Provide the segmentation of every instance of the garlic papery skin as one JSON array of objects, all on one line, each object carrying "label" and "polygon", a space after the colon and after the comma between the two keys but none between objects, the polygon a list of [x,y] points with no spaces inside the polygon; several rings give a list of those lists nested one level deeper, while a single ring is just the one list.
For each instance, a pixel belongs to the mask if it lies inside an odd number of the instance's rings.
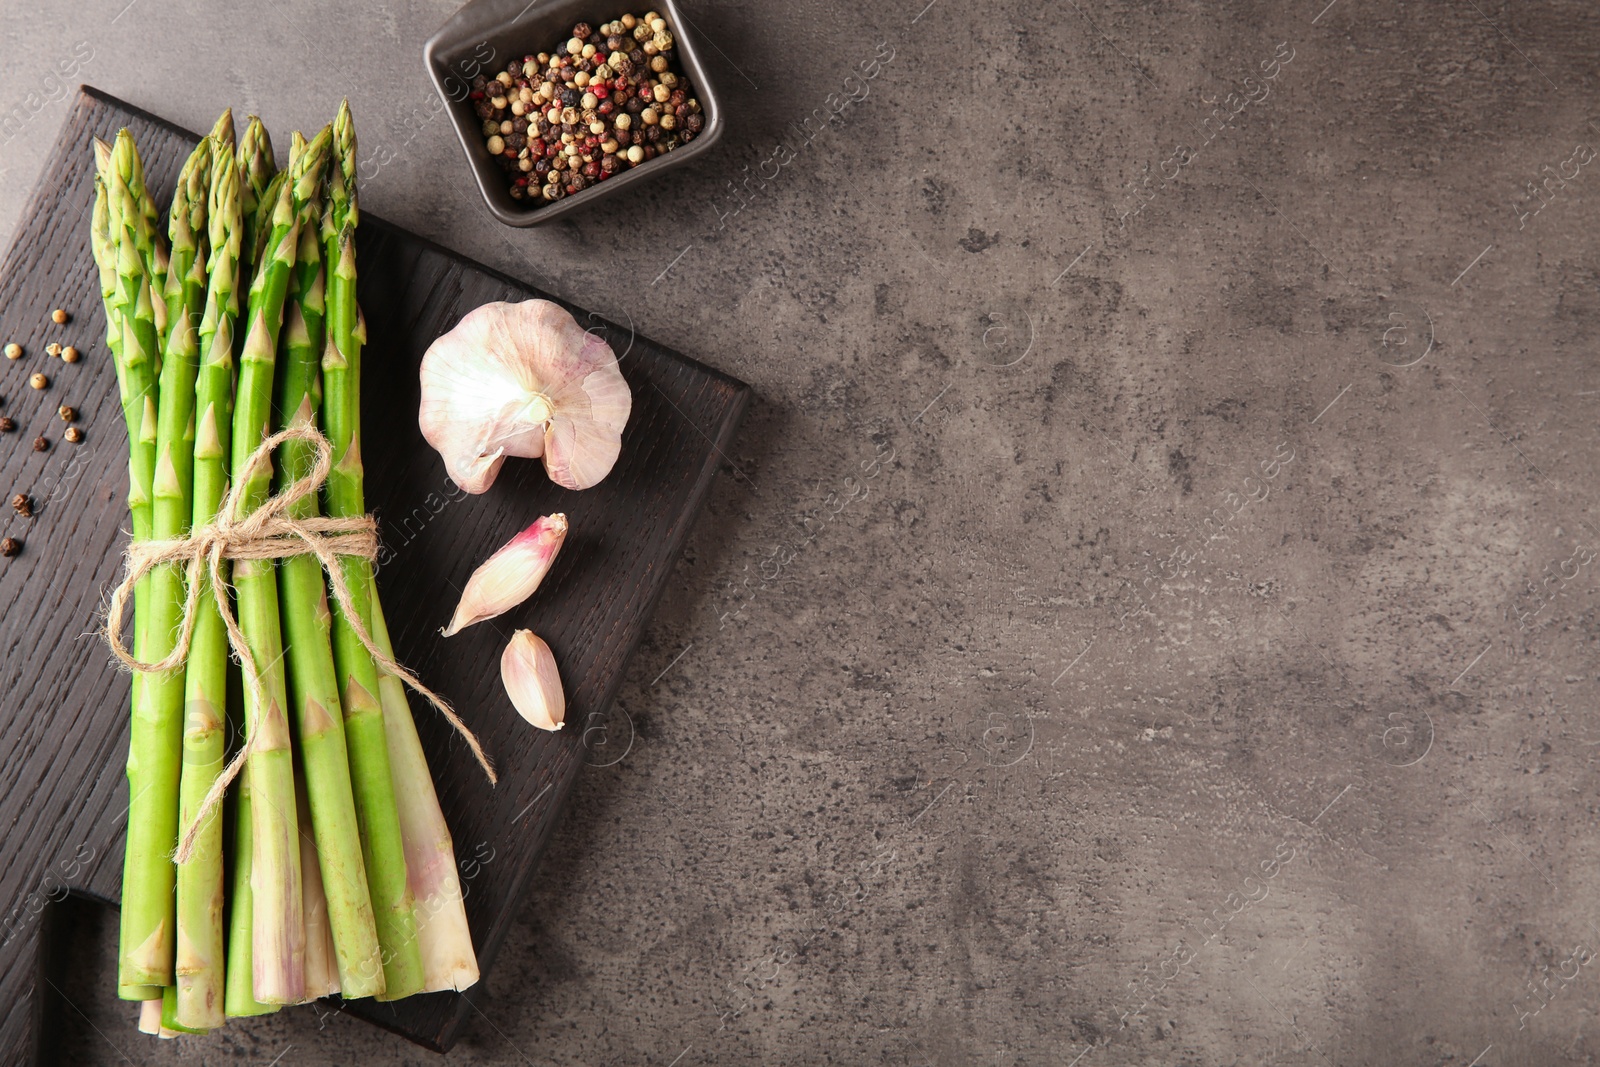
[{"label": "garlic papery skin", "polygon": [[468,493],[482,493],[492,485],[506,457],[543,458],[550,479],[568,489],[586,489],[608,475],[620,452],[622,431],[631,411],[631,392],[611,349],[601,338],[582,329],[570,313],[550,301],[534,299],[518,303],[494,302],[476,308],[430,346],[421,363],[419,425],[425,438],[442,456],[451,479]]},{"label": "garlic papery skin", "polygon": [[517,630],[503,653],[501,667],[503,685],[520,715],[535,727],[549,731],[560,730],[564,722],[565,699],[554,658],[547,644],[530,630]]},{"label": "garlic papery skin", "polygon": [[563,543],[568,530],[568,521],[563,513],[540,517],[477,568],[468,580],[451,622],[440,633],[448,637],[473,624],[499,615],[523,602],[535,592],[548,572]]}]

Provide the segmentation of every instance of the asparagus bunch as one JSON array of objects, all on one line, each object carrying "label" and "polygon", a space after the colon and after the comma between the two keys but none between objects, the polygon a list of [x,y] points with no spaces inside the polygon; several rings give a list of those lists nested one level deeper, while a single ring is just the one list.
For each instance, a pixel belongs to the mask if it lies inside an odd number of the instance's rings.
[{"label": "asparagus bunch", "polygon": [[[340,557],[336,581],[349,600],[330,605],[325,576],[315,555],[239,561],[231,568],[245,669],[243,722],[255,741],[235,792],[230,921],[224,938],[225,860],[220,809],[195,822],[225,763],[230,646],[209,573],[200,573],[187,662],[179,669],[135,675],[119,994],[144,1001],[141,1026],[164,1034],[215,1029],[227,1016],[258,1014],[329,992],[394,999],[422,990],[464,988],[478,977],[450,840],[401,682],[378,666],[394,657],[371,566],[360,557]],[[356,300],[356,139],[347,102],[334,123],[308,142],[296,133],[288,170],[277,173],[266,129],[253,117],[235,146],[231,112],[224,115],[183,167],[163,243],[137,151],[125,130],[112,146],[96,142],[97,182],[91,233],[130,446],[129,503],[134,539],[174,538],[217,520],[232,481],[237,520],[312,469],[315,449],[288,441],[272,462],[249,464],[252,453],[276,428],[320,425],[334,453],[323,504],[331,517],[360,517],[365,509],[360,440],[360,362],[366,332]],[[181,631],[186,590],[182,565],[164,563],[135,588],[134,656],[147,663],[169,658]],[[298,502],[290,517],[312,519],[319,504],[313,496]],[[247,279],[244,330],[237,329]]]}]

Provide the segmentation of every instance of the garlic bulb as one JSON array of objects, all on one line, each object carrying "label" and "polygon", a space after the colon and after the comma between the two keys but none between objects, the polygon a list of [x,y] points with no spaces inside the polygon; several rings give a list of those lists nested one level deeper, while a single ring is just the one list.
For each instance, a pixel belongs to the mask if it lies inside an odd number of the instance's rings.
[{"label": "garlic bulb", "polygon": [[425,438],[443,456],[450,477],[466,492],[482,493],[491,486],[506,456],[542,458],[551,480],[569,489],[586,489],[608,475],[620,451],[621,433],[631,410],[631,393],[610,347],[598,337],[584,331],[569,313],[552,302],[537,299],[516,303],[493,302],[476,308],[430,346],[422,361],[419,424]]},{"label": "garlic bulb", "polygon": [[469,578],[450,624],[440,632],[448,637],[473,624],[499,615],[526,600],[538,587],[547,573],[566,536],[568,525],[565,515],[559,513],[540,518],[479,566]]},{"label": "garlic bulb", "polygon": [[535,727],[550,731],[559,730],[564,723],[565,699],[554,658],[547,644],[529,630],[517,630],[502,655],[502,681],[518,713]]}]

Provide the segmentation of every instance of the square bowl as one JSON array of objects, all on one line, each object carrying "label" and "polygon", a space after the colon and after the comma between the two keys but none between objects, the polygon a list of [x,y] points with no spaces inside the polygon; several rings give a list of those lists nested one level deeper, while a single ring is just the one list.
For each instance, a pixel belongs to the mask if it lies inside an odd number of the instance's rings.
[{"label": "square bowl", "polygon": [[646,0],[644,6],[658,11],[668,23],[680,69],[688,79],[705,117],[705,127],[692,141],[559,200],[532,207],[511,197],[505,174],[490,155],[469,95],[471,79],[478,73],[504,70],[509,58],[551,51],[567,38],[572,26],[583,20],[595,26],[620,16],[628,0],[475,0],[461,9],[424,45],[424,57],[428,72],[442,98],[490,212],[506,225],[525,227],[551,221],[686,162],[712,146],[722,133],[724,123],[720,105],[687,22],[674,0]]}]

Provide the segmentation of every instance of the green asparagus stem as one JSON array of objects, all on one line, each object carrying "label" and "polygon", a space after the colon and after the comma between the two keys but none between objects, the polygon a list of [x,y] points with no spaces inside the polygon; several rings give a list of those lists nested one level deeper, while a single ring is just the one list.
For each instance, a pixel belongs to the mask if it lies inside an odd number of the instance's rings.
[{"label": "green asparagus stem", "polygon": [[[322,883],[337,960],[340,987],[349,998],[382,995],[386,985],[365,864],[330,637],[330,617],[323,569],[314,555],[285,558],[279,566],[280,598],[291,698]],[[320,397],[319,362],[324,332],[324,274],[316,227],[308,220],[302,228],[277,377],[277,402],[283,427],[315,427]],[[288,442],[279,449],[279,490],[308,473],[315,462],[315,450],[302,442]],[[319,513],[314,496],[297,503],[290,517],[307,519]],[[292,161],[303,153],[298,134]],[[307,206],[314,212],[318,206],[314,193]]]},{"label": "green asparagus stem", "polygon": [[[375,663],[341,609],[336,606],[333,637],[352,778],[360,820],[368,880],[382,951],[386,989],[381,999],[398,999],[420,991],[425,983],[414,902],[407,876],[406,858]],[[348,101],[342,104],[333,127],[334,146],[323,225],[327,270],[327,341],[322,362],[326,400],[323,410],[323,426],[333,448],[334,465],[325,488],[330,516],[359,517],[365,510],[359,428],[359,370],[364,331],[357,303],[354,235],[359,216],[356,183],[356,138]],[[363,628],[372,633],[371,568],[368,561],[354,556],[341,558],[342,575]]]},{"label": "green asparagus stem", "polygon": [[253,852],[250,770],[248,764],[236,780],[238,786],[235,804],[235,834],[225,993],[225,1013],[227,1017],[247,1017],[277,1012],[279,1005],[259,1003],[253,996],[253,895],[251,887]]},{"label": "green asparagus stem", "polygon": [[[153,536],[159,540],[185,536],[192,517],[193,402],[198,347],[195,323],[206,286],[206,253],[204,235],[213,146],[207,137],[195,148],[180,173],[168,229],[175,256],[169,264],[168,323],[161,377],[158,387],[157,460],[152,486]],[[161,825],[147,828],[141,847],[157,849],[166,865],[177,846],[180,763],[184,725],[184,669],[140,674],[147,727],[162,747],[160,768],[162,796],[172,786],[172,808],[161,810]],[[144,649],[145,663],[165,659],[174,649],[182,620],[185,586],[182,566],[168,562],[151,571]],[[169,1013],[176,1013],[176,989],[169,981],[166,996]],[[170,898],[174,889],[164,888]]]},{"label": "green asparagus stem", "polygon": [[[107,325],[107,343],[121,381],[123,368],[121,339],[124,325],[121,302],[118,297],[119,285],[117,244],[120,240],[121,228],[119,223],[117,242],[112,237],[110,200],[108,189],[112,171],[112,146],[95,137],[94,148],[97,171],[95,186],[96,197],[91,226],[91,247],[99,272]],[[119,981],[119,997],[146,1002],[161,995],[161,987],[130,985]],[[134,652],[137,657],[143,649],[137,620],[147,599],[149,582],[147,578],[135,588],[135,635]],[[123,397],[124,409],[128,409],[127,398]],[[134,753],[130,745],[130,759]]]},{"label": "green asparagus stem", "polygon": [[[253,996],[262,1003],[300,1003],[304,998],[304,918],[292,754],[285,708],[288,702],[275,568],[270,561],[240,560],[234,568],[240,626],[261,678],[246,678],[246,720],[258,733],[250,761],[252,786]],[[252,511],[266,499],[270,484],[270,463],[246,469],[248,457],[271,431],[272,385],[284,303],[297,254],[299,230],[325,161],[330,137],[322,135],[308,147],[281,188],[266,245],[266,258],[257,265],[250,292],[248,333],[242,355],[234,416],[233,475],[240,488],[239,515]]]},{"label": "green asparagus stem", "polygon": [[[233,334],[238,311],[239,253],[243,234],[239,174],[229,143],[215,141],[208,210],[210,276],[199,334],[201,355],[196,392],[197,428],[193,445],[193,521],[197,526],[212,522],[228,485],[227,459],[233,404]],[[177,869],[177,974],[176,1021],[182,1025],[207,1029],[221,1026],[224,1014],[223,868],[221,813],[213,811],[200,829],[189,858]],[[225,626],[215,606],[209,575],[202,576],[185,679],[185,721],[180,789],[180,833],[187,832],[225,761],[225,714],[229,649]]]},{"label": "green asparagus stem", "polygon": [[[124,129],[106,160],[99,192],[106,200],[104,233],[91,242],[101,259],[102,286],[110,263],[117,279],[107,313],[120,337],[112,347],[129,444],[129,505],[134,539],[150,539],[154,528],[152,492],[156,439],[156,367],[158,347],[150,273],[154,243],[144,199],[134,190],[143,188],[142,168],[131,136]],[[136,675],[132,684],[132,716],[128,765],[130,800],[124,872],[118,978],[119,994],[127,999],[152,1000],[151,987],[172,984],[174,942],[172,840],[176,833],[178,768],[176,736],[152,706],[143,677]],[[148,656],[151,580],[142,581],[135,595],[135,656]]]},{"label": "green asparagus stem", "polygon": [[[417,937],[423,963],[425,992],[466,989],[478,980],[479,970],[466,917],[451,834],[442,813],[425,755],[412,715],[402,681],[383,671],[378,682],[406,859],[408,879],[416,903]],[[371,587],[374,644],[385,657],[395,658],[375,579]]]}]

